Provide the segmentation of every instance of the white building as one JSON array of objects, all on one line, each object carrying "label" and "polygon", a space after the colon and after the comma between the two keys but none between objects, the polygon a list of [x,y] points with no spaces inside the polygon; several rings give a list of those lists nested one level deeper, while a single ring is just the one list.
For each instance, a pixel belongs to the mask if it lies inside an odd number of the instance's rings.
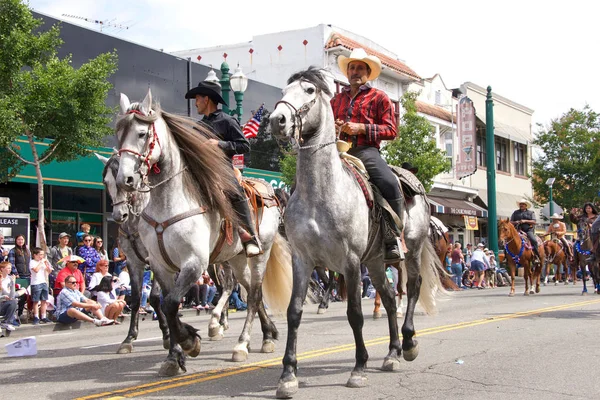
[{"label": "white building", "polygon": [[[354,48],[363,48],[368,53],[379,57],[383,65],[382,74],[371,85],[385,91],[395,105],[398,120],[401,112],[399,100],[405,91],[419,91],[417,106],[419,113],[427,118],[434,128],[433,135],[439,146],[454,161],[459,150],[456,138],[456,107],[459,96],[466,95],[472,100],[476,109],[477,123],[477,146],[478,168],[476,173],[462,180],[455,179],[453,172],[439,175],[430,193],[434,211],[450,227],[453,240],[472,243],[487,237],[487,198],[485,136],[485,89],[469,82],[456,89],[447,88],[439,73],[430,78],[423,79],[395,54],[367,38],[334,26],[322,24],[317,26],[296,30],[253,36],[251,41],[229,45],[178,51],[172,53],[218,69],[225,58],[233,70],[238,63],[249,78],[278,87],[284,88],[289,75],[312,65],[330,70],[332,77],[332,89],[336,93],[348,82],[338,68],[336,59],[340,55],[349,55]],[[498,217],[509,217],[516,208],[516,200],[522,196],[532,198],[532,187],[527,175],[531,170],[531,127],[533,110],[498,95],[493,94],[494,105],[497,178],[496,176]],[[466,231],[464,219],[465,215],[478,217],[479,231]]]}]

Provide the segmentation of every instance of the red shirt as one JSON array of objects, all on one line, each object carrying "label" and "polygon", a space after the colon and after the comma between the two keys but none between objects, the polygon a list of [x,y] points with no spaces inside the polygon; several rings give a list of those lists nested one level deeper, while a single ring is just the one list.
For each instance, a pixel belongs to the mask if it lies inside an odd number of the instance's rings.
[{"label": "red shirt", "polygon": [[77,269],[73,273],[68,267],[64,267],[58,274],[56,279],[54,289],[62,289],[63,287],[62,282],[63,284],[67,276],[72,275],[74,276],[78,283],[77,289],[81,292],[84,287],[85,283],[83,275],[79,269]]},{"label": "red shirt", "polygon": [[[350,87],[344,87],[341,92],[334,97],[331,102],[335,119],[350,122],[361,123],[365,124],[366,131],[365,135],[358,135],[357,146],[369,146],[379,148],[381,140],[394,140],[397,136],[397,125],[392,102],[384,92],[366,85],[362,85],[353,100],[350,95]],[[346,133],[340,133],[340,140],[351,141],[351,138]]]}]

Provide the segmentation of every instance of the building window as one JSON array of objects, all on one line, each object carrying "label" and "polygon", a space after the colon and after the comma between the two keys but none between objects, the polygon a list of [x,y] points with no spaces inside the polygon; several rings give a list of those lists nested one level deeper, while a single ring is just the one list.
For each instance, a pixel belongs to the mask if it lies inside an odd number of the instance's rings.
[{"label": "building window", "polygon": [[441,91],[439,90],[438,89],[435,93],[435,105],[440,105],[441,103]]},{"label": "building window", "polygon": [[507,139],[496,137],[495,140],[496,164],[496,168],[498,171],[509,172],[509,165],[508,161],[509,153],[508,151],[509,147],[509,142]]},{"label": "building window", "polygon": [[450,161],[450,165],[453,166],[454,165],[453,160],[453,134],[451,130],[450,132],[446,132],[444,135],[444,147],[446,154],[446,158]]},{"label": "building window", "polygon": [[520,143],[514,143],[514,150],[515,172],[516,175],[525,176],[526,174],[526,158],[527,150],[526,146]]},{"label": "building window", "polygon": [[400,106],[399,101],[392,101],[394,109],[394,113],[396,120],[396,124],[399,125],[400,117]]},{"label": "building window", "polygon": [[481,128],[480,130],[478,126],[477,133],[477,158],[478,166],[486,167],[486,138],[485,133]]}]

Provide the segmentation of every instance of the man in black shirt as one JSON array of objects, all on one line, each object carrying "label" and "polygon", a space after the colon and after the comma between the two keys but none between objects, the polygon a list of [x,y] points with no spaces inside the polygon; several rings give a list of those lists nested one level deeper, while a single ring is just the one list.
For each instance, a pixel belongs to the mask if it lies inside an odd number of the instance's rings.
[{"label": "man in black shirt", "polygon": [[[244,154],[249,152],[250,148],[249,142],[244,136],[238,121],[218,108],[218,104],[226,104],[221,95],[221,89],[218,83],[203,81],[196,87],[187,92],[185,96],[186,99],[194,99],[198,113],[205,116],[199,123],[208,126],[216,135],[219,139],[209,139],[210,143],[222,149],[230,160],[234,154]],[[238,193],[232,194],[230,200],[240,219],[242,225],[240,233],[248,258],[263,253],[251,213],[248,199],[242,187],[238,185],[239,189]]]},{"label": "man in black shirt", "polygon": [[526,233],[532,246],[532,250],[537,257],[538,261],[542,261],[541,260],[538,250],[538,244],[534,229],[536,222],[536,220],[534,212],[527,209],[532,207],[531,203],[526,199],[522,199],[517,202],[519,209],[514,211],[510,219],[511,222],[516,228],[521,230]]}]

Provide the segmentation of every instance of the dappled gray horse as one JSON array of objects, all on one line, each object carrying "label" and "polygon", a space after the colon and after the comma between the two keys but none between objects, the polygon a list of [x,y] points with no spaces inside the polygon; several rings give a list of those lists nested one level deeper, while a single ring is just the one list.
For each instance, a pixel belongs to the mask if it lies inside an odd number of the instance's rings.
[{"label": "dappled gray horse", "polygon": [[[181,367],[185,372],[185,353],[195,357],[199,354],[201,344],[197,329],[180,321],[177,315],[180,301],[210,264],[229,262],[238,281],[248,289],[248,311],[244,327],[232,356],[233,361],[247,360],[252,324],[257,311],[261,320],[263,331],[263,352],[274,352],[274,341],[277,337],[277,330],[265,311],[263,296],[271,311],[276,312],[289,301],[291,288],[291,269],[287,244],[277,232],[280,215],[278,207],[263,207],[260,227],[260,239],[264,246],[264,253],[251,259],[246,258],[237,229],[229,229],[228,220],[234,228],[238,226],[237,217],[226,196],[227,192],[237,190],[232,166],[218,147],[210,144],[209,138],[217,139],[211,131],[189,119],[164,112],[153,105],[150,90],[143,102],[131,104],[126,95],[121,95],[121,114],[116,127],[120,159],[116,183],[121,189],[131,192],[150,190],[150,199],[142,214],[142,220],[139,224],[140,237],[148,251],[151,268],[161,283],[163,294],[163,308],[169,325],[170,337],[169,354],[158,373],[169,376],[176,375]],[[179,273],[176,281],[174,273]]]},{"label": "dappled gray horse", "polygon": [[[127,336],[117,351],[119,355],[133,352],[133,342],[138,338],[138,323],[144,271],[147,264],[146,260],[148,253],[140,239],[138,230],[139,216],[149,200],[149,195],[145,193],[139,193],[134,197],[123,191],[118,190],[115,179],[118,170],[119,160],[117,154],[108,158],[95,154],[105,165],[103,172],[103,181],[112,202],[113,209],[112,216],[115,221],[120,224],[119,229],[119,245],[126,255],[131,283],[131,315],[129,331]],[[157,314],[159,326],[163,334],[163,345],[165,349],[169,349],[169,334],[165,316],[160,307],[160,285],[155,280],[149,298],[150,303]],[[123,217],[131,214],[130,218]]]},{"label": "dappled gray horse", "polygon": [[345,169],[337,151],[333,112],[330,105],[331,92],[321,71],[312,68],[291,76],[283,92],[283,97],[270,116],[272,131],[278,138],[294,139],[298,146],[295,190],[288,202],[285,217],[285,228],[292,250],[293,280],[293,292],[287,315],[288,321],[288,338],[283,363],[283,370],[276,394],[278,398],[288,398],[298,391],[296,350],[298,329],[301,321],[302,309],[311,273],[315,266],[325,266],[344,275],[348,296],[347,315],[354,334],[356,349],[356,364],[347,383],[348,387],[361,387],[366,385],[365,371],[368,355],[362,334],[363,316],[361,308],[360,267],[361,262],[367,266],[374,286],[380,292],[388,317],[390,338],[389,351],[383,363],[383,370],[395,370],[399,368],[399,357],[402,353],[405,360],[412,361],[418,356],[418,345],[414,337],[413,314],[418,298],[428,314],[436,310],[434,293],[439,289],[439,260],[428,237],[429,225],[429,205],[424,195],[416,195],[407,204],[401,217],[405,225],[404,236],[409,251],[406,256],[408,306],[402,330],[402,344],[399,339],[394,293],[386,281],[384,261],[383,232],[377,214],[381,212],[380,207],[369,208],[362,191],[351,172]]}]

